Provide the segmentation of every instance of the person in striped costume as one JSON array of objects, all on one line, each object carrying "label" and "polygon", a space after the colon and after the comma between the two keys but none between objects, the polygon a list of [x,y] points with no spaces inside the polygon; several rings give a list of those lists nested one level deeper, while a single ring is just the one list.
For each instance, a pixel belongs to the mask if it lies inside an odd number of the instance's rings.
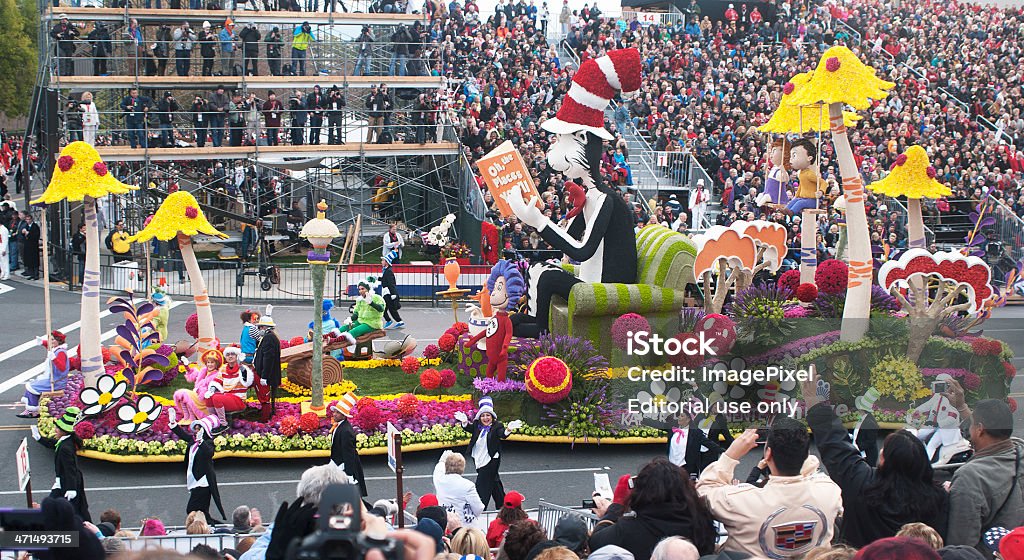
[{"label": "person in striped costume", "polygon": [[231,346],[224,350],[225,363],[217,374],[210,382],[204,395],[208,409],[212,408],[217,421],[217,426],[213,432],[221,434],[227,427],[226,413],[231,412],[238,412],[246,409],[245,401],[248,390],[253,384],[255,375],[250,366],[241,363],[242,352],[239,347]]}]

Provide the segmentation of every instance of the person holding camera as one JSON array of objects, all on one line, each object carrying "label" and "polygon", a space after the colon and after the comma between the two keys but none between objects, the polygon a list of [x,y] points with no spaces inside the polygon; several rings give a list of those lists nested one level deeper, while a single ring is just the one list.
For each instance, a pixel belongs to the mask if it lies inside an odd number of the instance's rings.
[{"label": "person holding camera", "polygon": [[211,497],[218,509],[222,518],[226,517],[221,501],[214,466],[214,458],[215,448],[213,434],[213,424],[215,420],[209,416],[193,421],[190,426],[192,435],[177,424],[177,410],[173,407],[168,407],[168,428],[181,440],[187,444],[186,461],[187,468],[186,477],[186,487],[189,492],[189,499],[186,506],[187,515],[195,511],[201,511],[212,524],[222,523],[212,516],[210,510]]},{"label": "person holding camera", "polygon": [[214,62],[216,57],[217,35],[211,29],[211,25],[209,21],[203,21],[202,28],[198,36],[202,61],[201,75],[205,76],[212,76],[213,72]]},{"label": "person holding camera", "polygon": [[129,95],[122,100],[120,107],[124,114],[127,133],[131,148],[140,147],[144,149],[147,148],[148,139],[146,129],[146,117],[150,109],[151,104],[151,100],[147,97],[139,95],[138,89],[133,87],[129,91]]},{"label": "person holding camera", "polygon": [[294,28],[292,43],[292,69],[293,75],[305,76],[306,72],[306,61],[308,50],[311,44],[316,41],[315,36],[312,32],[311,26],[307,21]]},{"label": "person holding camera", "polygon": [[309,116],[309,144],[314,145],[320,145],[320,134],[323,123],[323,111],[326,106],[326,102],[319,85],[315,85],[313,91],[306,97],[305,104],[305,108]]},{"label": "person holding camera", "polygon": [[76,25],[69,23],[67,16],[62,14],[58,17],[60,22],[51,29],[50,36],[54,40],[58,51],[59,61],[58,69],[61,76],[74,76],[74,66],[75,42],[78,38],[80,33]]},{"label": "person holding camera", "polygon": [[330,464],[344,471],[359,488],[361,496],[365,498],[368,495],[363,470],[356,446],[356,437],[353,427],[349,421],[357,400],[354,394],[349,392],[340,399],[330,404],[329,409],[332,415],[333,422]]},{"label": "person holding camera", "polygon": [[239,35],[242,42],[243,60],[243,71],[244,75],[251,76],[259,75],[258,65],[259,59],[259,46],[262,35],[256,26],[255,22],[250,21]]},{"label": "person holding camera", "polygon": [[385,83],[379,86],[375,86],[366,100],[365,106],[368,111],[368,128],[367,143],[373,143],[380,140],[383,130],[385,118],[392,106],[391,100],[387,93],[387,89]]},{"label": "person holding camera", "polygon": [[296,90],[294,94],[289,100],[289,104],[288,108],[291,116],[291,121],[290,134],[291,144],[295,146],[303,145],[305,141],[305,128],[307,121],[307,112],[305,108],[304,95],[300,90]]},{"label": "person holding camera", "polygon": [[267,139],[268,145],[273,146],[279,145],[279,132],[282,122],[283,105],[281,101],[277,99],[274,91],[268,91],[268,100],[263,104],[262,109],[267,128]]},{"label": "person holding camera", "polygon": [[499,474],[502,440],[524,424],[521,420],[511,421],[506,427],[498,420],[493,407],[493,400],[489,397],[483,397],[480,401],[476,415],[471,425],[466,414],[460,411],[455,414],[455,418],[472,435],[466,451],[475,461],[477,476],[475,487],[480,500],[485,508],[492,496],[497,507],[503,504],[505,499],[505,491]]},{"label": "person holding camera", "polygon": [[242,146],[245,129],[245,118],[246,108],[242,98],[241,92],[236,90],[232,94],[232,98],[227,107],[229,135],[229,146]]},{"label": "person holding camera", "polygon": [[271,75],[276,76],[282,75],[282,63],[283,41],[279,27],[275,26],[265,39],[268,66]]},{"label": "person holding camera", "polygon": [[106,25],[102,22],[97,22],[93,30],[88,34],[86,38],[92,46],[92,59],[95,76],[106,76],[108,73],[107,67],[108,59],[112,51],[112,40]]},{"label": "person holding camera", "polygon": [[333,145],[344,144],[344,139],[345,135],[343,122],[344,118],[344,109],[346,105],[345,97],[337,85],[333,85],[328,94],[326,101],[329,144]]},{"label": "person holding camera", "polygon": [[69,98],[66,104],[65,111],[65,119],[69,142],[79,141],[83,140],[83,111],[79,101],[73,98]]},{"label": "person holding camera", "polygon": [[173,121],[174,113],[180,111],[180,106],[170,91],[166,91],[162,100],[157,104],[158,114],[158,120],[161,138],[161,147],[165,148],[174,147],[174,134]]},{"label": "person holding camera", "polygon": [[197,147],[201,148],[205,147],[207,139],[210,116],[208,112],[209,108],[207,103],[202,96],[196,95],[193,103],[191,107],[192,119],[194,129],[196,137],[196,143]]},{"label": "person holding camera", "polygon": [[370,61],[372,49],[371,43],[374,42],[369,25],[363,27],[360,34],[356,41],[358,43],[357,52],[357,57],[355,67],[355,76],[367,76],[371,75],[370,65]]},{"label": "person holding camera", "polygon": [[175,53],[176,71],[178,76],[188,76],[190,71],[192,52],[196,38],[195,34],[191,29],[189,23],[186,21],[174,32],[173,41]]}]

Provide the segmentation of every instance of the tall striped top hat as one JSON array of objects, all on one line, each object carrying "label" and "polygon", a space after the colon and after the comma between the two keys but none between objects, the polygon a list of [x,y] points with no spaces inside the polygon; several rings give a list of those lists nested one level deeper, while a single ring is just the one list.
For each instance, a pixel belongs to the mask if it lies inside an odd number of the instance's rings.
[{"label": "tall striped top hat", "polygon": [[641,83],[641,60],[639,51],[635,48],[612,50],[607,55],[583,62],[574,77],[567,96],[563,99],[562,104],[555,118],[544,121],[541,126],[546,131],[558,134],[567,134],[579,131],[588,131],[606,140],[615,139],[604,127],[604,111],[611,100],[617,94],[629,95],[639,90]]},{"label": "tall striped top hat", "polygon": [[67,433],[71,433],[74,432],[74,427],[78,420],[81,414],[81,410],[77,407],[73,406],[69,406],[65,410],[64,414],[54,420],[54,424],[63,431]]},{"label": "tall striped top hat", "polygon": [[353,409],[357,402],[357,399],[353,392],[348,392],[340,399],[332,403],[329,407],[331,412],[338,412],[347,418],[351,418]]},{"label": "tall striped top hat", "polygon": [[494,410],[493,398],[484,396],[486,397],[481,398],[478,404],[478,410],[476,414],[475,419],[479,419],[482,414],[487,413],[491,414],[496,421],[497,416]]},{"label": "tall striped top hat", "polygon": [[205,437],[212,436],[212,432],[219,424],[219,420],[214,416],[207,416],[194,421],[191,425],[191,429],[195,432],[205,432]]}]

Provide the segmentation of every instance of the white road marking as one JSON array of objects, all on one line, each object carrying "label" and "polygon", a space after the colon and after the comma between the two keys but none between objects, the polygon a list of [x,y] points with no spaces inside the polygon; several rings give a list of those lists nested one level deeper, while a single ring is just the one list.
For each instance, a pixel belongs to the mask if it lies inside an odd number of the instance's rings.
[{"label": "white road marking", "polygon": [[7,284],[0,283],[0,295],[15,290],[15,287],[12,286]]},{"label": "white road marking", "polygon": [[[592,467],[586,468],[543,470],[528,470],[501,472],[502,477],[528,475],[591,472],[599,472],[609,467]],[[170,484],[168,485],[147,485],[116,487],[88,487],[86,492],[91,493],[103,491],[112,491],[121,492],[129,490],[149,490],[182,489],[183,484]],[[218,487],[233,486],[251,486],[254,482],[250,481],[218,482]],[[291,480],[260,481],[261,485],[273,484],[290,485],[298,484],[299,479]],[[403,480],[420,479],[431,479],[433,474],[425,474],[421,475],[404,475]],[[394,476],[375,476],[365,478],[366,481],[389,481],[394,480]],[[1,491],[0,495],[24,495],[24,491]],[[470,477],[476,477],[475,473],[470,473],[463,476]]]},{"label": "white road marking", "polygon": [[[7,380],[0,384],[0,394],[1,394],[39,374],[43,373],[45,364],[41,363]],[[23,344],[0,355],[0,363],[11,356],[6,355],[17,350],[21,352],[37,345],[35,341],[30,341]],[[116,336],[116,329],[111,329],[101,334],[101,343]],[[65,328],[77,329],[81,322],[75,322]],[[111,314],[110,310],[100,313],[101,319],[106,316]],[[183,302],[173,301],[170,306],[172,309]],[[64,329],[58,329],[66,335],[68,331]]]},{"label": "white road marking", "polygon": [[[0,363],[31,348],[38,346],[38,343],[32,340],[10,349],[0,354]],[[57,329],[66,335],[70,332],[76,330],[80,327],[80,320]],[[100,320],[112,314],[108,309],[100,313]]]}]

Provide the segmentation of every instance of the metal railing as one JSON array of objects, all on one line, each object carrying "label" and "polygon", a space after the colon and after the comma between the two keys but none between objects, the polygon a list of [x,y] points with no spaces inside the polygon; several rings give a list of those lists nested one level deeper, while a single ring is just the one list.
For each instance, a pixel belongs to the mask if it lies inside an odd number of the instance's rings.
[{"label": "metal railing", "polygon": [[[233,51],[225,52],[216,37],[209,41],[190,40],[188,49],[176,50],[177,42],[168,37],[161,39],[149,38],[139,45],[131,38],[89,41],[81,39],[68,43],[69,49],[55,48],[51,67],[57,77],[80,75],[109,76],[162,76],[166,75],[189,76],[280,76],[313,75],[348,76],[426,76],[436,67],[443,67],[447,61],[444,50],[436,48],[426,51],[425,43],[398,43],[386,41],[364,43],[356,41],[315,41],[305,50],[295,49],[291,42],[252,42],[247,45],[239,41],[231,41]],[[277,52],[268,53],[268,46]]]},{"label": "metal railing", "polygon": [[588,533],[592,531],[599,518],[592,512],[588,510],[578,509],[554,504],[541,500],[537,512],[537,522],[545,531],[549,535],[554,535],[557,523],[564,517],[570,515],[575,515],[580,517],[586,524]]}]

